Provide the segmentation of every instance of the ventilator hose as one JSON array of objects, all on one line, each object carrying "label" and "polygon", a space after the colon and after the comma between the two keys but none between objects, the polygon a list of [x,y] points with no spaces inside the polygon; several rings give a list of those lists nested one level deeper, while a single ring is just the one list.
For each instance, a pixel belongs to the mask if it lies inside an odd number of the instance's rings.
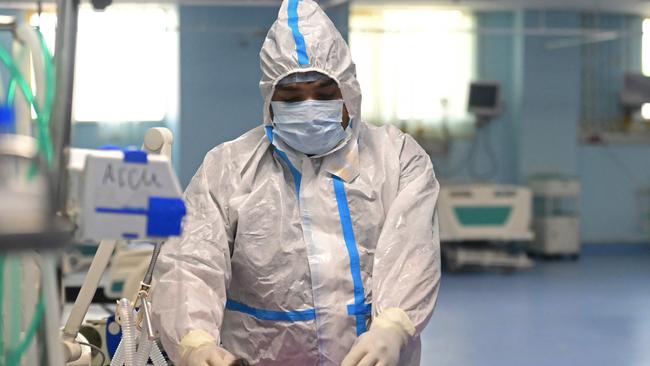
[{"label": "ventilator hose", "polygon": [[149,339],[149,333],[148,335],[147,327],[143,327],[143,331],[140,334],[137,352],[135,356],[135,366],[147,366],[147,362],[149,358],[154,341]]},{"label": "ventilator hose", "polygon": [[124,363],[124,339],[120,340],[119,344],[115,352],[111,361],[110,366],[122,366]]},{"label": "ventilator hose", "polygon": [[157,343],[153,342],[152,352],[151,353],[150,357],[152,361],[154,366],[168,366],[168,365]]},{"label": "ventilator hose", "polygon": [[136,347],[136,332],[134,318],[129,301],[124,298],[119,301],[118,307],[118,311],[120,315],[122,330],[122,342],[124,342],[124,364],[127,366],[134,366],[134,362]]}]

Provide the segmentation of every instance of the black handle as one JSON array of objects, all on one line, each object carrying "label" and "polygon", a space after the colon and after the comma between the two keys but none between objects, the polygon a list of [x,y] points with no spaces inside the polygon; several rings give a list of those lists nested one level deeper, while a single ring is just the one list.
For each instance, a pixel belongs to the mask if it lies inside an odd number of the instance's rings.
[{"label": "black handle", "polygon": [[242,358],[238,359],[232,363],[231,364],[230,366],[250,366],[249,362],[244,359],[240,359]]}]

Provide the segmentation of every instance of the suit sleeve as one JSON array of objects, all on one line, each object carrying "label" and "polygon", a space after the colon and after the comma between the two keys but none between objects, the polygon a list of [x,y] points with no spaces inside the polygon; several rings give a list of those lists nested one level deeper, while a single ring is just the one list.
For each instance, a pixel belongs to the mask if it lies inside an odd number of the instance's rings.
[{"label": "suit sleeve", "polygon": [[422,148],[409,136],[405,136],[400,155],[400,166],[398,192],[388,211],[376,249],[373,268],[373,316],[380,315],[384,309],[397,308],[405,312],[415,327],[416,335],[420,334],[429,321],[435,307],[441,276],[439,236],[436,209],[439,188],[430,158]]},{"label": "suit sleeve", "polygon": [[219,186],[219,177],[224,175],[219,166],[211,161],[208,155],[184,193],[188,214],[184,222],[182,237],[169,240],[164,245],[158,260],[155,275],[155,285],[152,296],[153,322],[165,349],[172,360],[178,363],[180,359],[180,343],[183,337],[192,330],[202,330],[212,335],[217,343],[220,341],[220,329],[223,319],[226,300],[226,293],[231,277],[230,249],[233,244],[233,231],[228,220],[227,209],[220,201],[219,193],[210,189],[210,185]]}]

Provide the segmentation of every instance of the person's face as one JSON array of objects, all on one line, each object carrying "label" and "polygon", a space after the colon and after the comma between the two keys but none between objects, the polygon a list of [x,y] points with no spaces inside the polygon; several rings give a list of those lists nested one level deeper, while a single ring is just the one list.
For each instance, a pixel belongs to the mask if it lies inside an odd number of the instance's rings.
[{"label": "person's face", "polygon": [[[292,83],[284,85],[278,85],[272,97],[272,101],[286,102],[291,103],[309,100],[335,100],[342,99],[342,93],[336,82],[332,79],[309,82]],[[348,128],[350,118],[345,104],[343,107],[343,113],[342,128]],[[271,107],[271,116],[273,116],[273,111]]]}]

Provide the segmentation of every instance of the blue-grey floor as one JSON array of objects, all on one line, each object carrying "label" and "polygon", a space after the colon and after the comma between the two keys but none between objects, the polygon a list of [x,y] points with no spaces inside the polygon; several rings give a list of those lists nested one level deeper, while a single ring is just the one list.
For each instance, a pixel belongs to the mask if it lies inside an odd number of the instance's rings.
[{"label": "blue-grey floor", "polygon": [[622,245],[615,247],[587,247],[579,262],[563,261],[537,262],[535,269],[526,272],[507,274],[492,273],[444,274],[436,311],[422,338],[423,346],[422,366],[454,366],[491,365],[498,366],[627,365],[650,366],[650,247]]}]

